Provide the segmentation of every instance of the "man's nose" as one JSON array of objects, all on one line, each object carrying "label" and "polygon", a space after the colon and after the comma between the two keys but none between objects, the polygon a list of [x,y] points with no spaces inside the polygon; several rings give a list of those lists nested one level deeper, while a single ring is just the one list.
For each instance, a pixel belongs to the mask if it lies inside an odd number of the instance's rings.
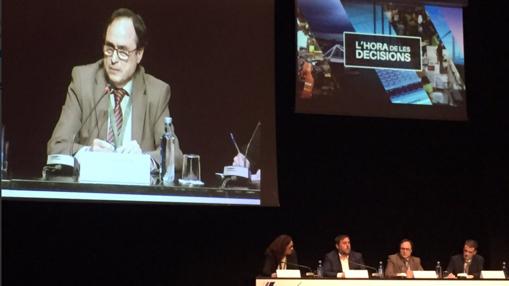
[{"label": "man's nose", "polygon": [[115,49],[111,57],[111,63],[114,64],[118,62],[119,61],[118,54],[118,53]]}]

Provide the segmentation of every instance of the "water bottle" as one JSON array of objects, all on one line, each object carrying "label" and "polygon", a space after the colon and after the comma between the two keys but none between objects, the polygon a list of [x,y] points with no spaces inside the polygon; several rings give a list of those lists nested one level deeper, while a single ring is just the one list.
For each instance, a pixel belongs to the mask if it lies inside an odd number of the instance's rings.
[{"label": "water bottle", "polygon": [[[175,156],[174,158],[175,150],[175,138],[172,132],[172,117],[164,117],[164,133],[162,137],[160,146],[161,150],[161,160],[160,177],[164,185],[173,185],[175,178]],[[169,154],[168,162],[166,161],[167,157],[167,154]]]},{"label": "water bottle", "polygon": [[435,268],[436,274],[438,279],[442,279],[443,278],[442,269],[440,262],[441,261],[437,261],[436,267]]},{"label": "water bottle", "polygon": [[322,278],[323,276],[323,271],[322,262],[320,259],[318,262],[317,272],[317,276],[318,278]]},{"label": "water bottle", "polygon": [[506,263],[504,260],[502,263],[502,270],[504,274],[506,279],[509,278],[509,273],[507,268]]},{"label": "water bottle", "polygon": [[384,276],[383,262],[381,261],[379,261],[378,273],[378,277],[381,278],[385,277]]}]

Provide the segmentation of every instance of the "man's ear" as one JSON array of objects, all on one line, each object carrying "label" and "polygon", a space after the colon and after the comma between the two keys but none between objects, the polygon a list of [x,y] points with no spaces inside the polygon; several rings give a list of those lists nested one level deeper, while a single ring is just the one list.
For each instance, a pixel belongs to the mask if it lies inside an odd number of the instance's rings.
[{"label": "man's ear", "polygon": [[140,48],[142,49],[138,49],[135,54],[136,54],[137,63],[138,65],[141,61],[143,57],[144,52],[144,48]]}]

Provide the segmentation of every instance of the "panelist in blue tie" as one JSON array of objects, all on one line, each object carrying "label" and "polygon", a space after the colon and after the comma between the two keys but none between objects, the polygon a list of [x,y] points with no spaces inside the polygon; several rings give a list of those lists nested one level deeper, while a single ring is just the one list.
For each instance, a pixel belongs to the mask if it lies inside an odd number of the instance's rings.
[{"label": "panelist in blue tie", "polygon": [[344,272],[349,270],[360,269],[364,269],[365,264],[361,253],[357,252],[351,250],[351,244],[349,235],[343,234],[344,235],[339,235],[334,239],[336,248],[325,255],[323,269],[325,277],[336,277],[340,278],[344,277]]},{"label": "panelist in blue tie", "polygon": [[[71,81],[61,113],[47,146],[47,154],[69,154],[79,158],[80,152],[88,151],[99,152],[142,153],[149,154],[155,166],[161,161],[159,146],[164,130],[164,118],[169,116],[170,85],[148,74],[140,63],[143,57],[147,42],[147,29],[141,16],[128,9],[122,8],[113,12],[104,30],[104,44],[102,50],[103,58],[94,63],[73,68]],[[175,162],[177,170],[181,168],[182,154],[177,138],[175,144]]]},{"label": "panelist in blue tie", "polygon": [[262,270],[262,275],[269,277],[276,277],[276,270],[281,269],[299,269],[297,255],[294,249],[293,239],[288,235],[282,234],[272,241],[265,251],[265,257],[264,264]]}]

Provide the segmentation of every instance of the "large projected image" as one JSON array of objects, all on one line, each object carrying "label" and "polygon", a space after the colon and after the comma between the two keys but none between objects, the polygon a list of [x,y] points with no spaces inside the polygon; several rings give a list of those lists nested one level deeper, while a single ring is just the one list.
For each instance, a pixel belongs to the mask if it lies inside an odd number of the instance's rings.
[{"label": "large projected image", "polygon": [[[229,0],[215,1],[213,6],[204,0],[181,3],[147,3],[143,1],[131,1],[128,9],[123,8],[123,1],[90,1],[78,4],[54,0],[43,1],[22,0],[5,4],[5,9],[12,12],[5,16],[3,26],[3,41],[2,156],[2,197],[14,199],[44,199],[152,202],[278,206],[276,163],[274,88],[274,49],[248,46],[243,49],[225,48],[226,44],[251,41],[267,43],[267,47],[273,47],[273,20],[252,26],[260,18],[273,18],[273,0],[245,3]],[[226,8],[235,9],[238,13],[231,15]],[[79,15],[67,12],[80,10]]]},{"label": "large projected image", "polygon": [[449,7],[420,4],[401,4],[392,2],[376,1],[296,0],[297,65],[296,112],[348,115],[457,120],[466,120],[466,90],[464,80],[464,55],[462,9],[457,7]]}]

